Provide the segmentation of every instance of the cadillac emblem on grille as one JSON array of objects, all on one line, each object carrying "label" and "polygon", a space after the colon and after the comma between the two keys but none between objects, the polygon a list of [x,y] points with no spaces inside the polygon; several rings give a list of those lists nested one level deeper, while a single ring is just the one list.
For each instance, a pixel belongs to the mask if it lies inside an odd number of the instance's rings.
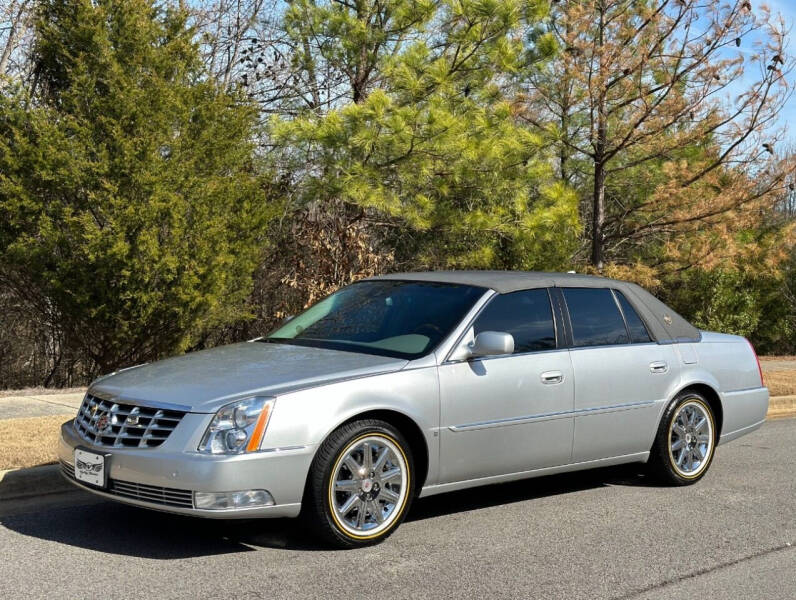
[{"label": "cadillac emblem on grille", "polygon": [[96,429],[100,432],[106,432],[110,427],[111,423],[110,414],[107,412],[102,412],[96,422]]}]

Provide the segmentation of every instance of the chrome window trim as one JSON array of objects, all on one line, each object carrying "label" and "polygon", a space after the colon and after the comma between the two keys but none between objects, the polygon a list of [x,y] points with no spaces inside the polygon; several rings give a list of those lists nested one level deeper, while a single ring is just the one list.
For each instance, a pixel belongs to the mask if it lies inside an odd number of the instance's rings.
[{"label": "chrome window trim", "polygon": [[647,342],[633,342],[629,324],[627,317],[620,301],[620,296],[628,303],[630,307],[641,322],[650,341],[656,341],[647,322],[641,314],[636,306],[634,306],[631,300],[617,288],[610,288],[625,323],[630,343],[635,345],[649,343]]},{"label": "chrome window trim", "polygon": [[[440,345],[437,349],[444,358],[438,364],[457,363],[462,361],[451,361],[450,357],[457,348],[471,327],[474,321],[493,297],[499,295],[496,291],[489,289],[474,305],[458,326],[444,343]],[[447,348],[443,348],[449,343],[449,340],[455,340]]]},{"label": "chrome window trim", "polygon": [[631,347],[635,347],[634,348],[647,345],[660,345],[659,343],[652,341],[648,342],[631,343],[615,344],[606,344],[590,346],[574,346],[567,349],[572,351],[581,350],[587,350],[603,348]]},{"label": "chrome window trim", "polygon": [[[562,304],[562,308],[565,313],[569,331],[570,339],[569,338],[570,349],[582,349],[639,345],[633,344],[625,318],[620,306],[614,293],[614,289],[608,286],[600,287],[589,287],[567,286],[558,288],[561,292],[559,297]],[[565,291],[570,289],[587,290],[607,290],[611,296],[617,309],[625,329],[628,341],[627,343],[606,344],[578,345],[575,344],[574,331],[571,315],[565,295]]]},{"label": "chrome window trim", "polygon": [[474,325],[475,322],[488,305],[498,296],[524,292],[541,289],[546,291],[548,296],[556,341],[556,348],[503,355],[479,357],[478,361],[501,359],[566,350],[565,342],[563,342],[560,330],[564,325],[559,322],[559,318],[556,312],[556,302],[549,287],[538,287],[501,294],[493,291],[469,320],[466,317],[462,322],[466,322],[466,326],[462,330],[456,341],[450,348],[441,362],[440,365],[465,363],[472,359],[452,360],[450,357],[459,346],[465,336]]}]

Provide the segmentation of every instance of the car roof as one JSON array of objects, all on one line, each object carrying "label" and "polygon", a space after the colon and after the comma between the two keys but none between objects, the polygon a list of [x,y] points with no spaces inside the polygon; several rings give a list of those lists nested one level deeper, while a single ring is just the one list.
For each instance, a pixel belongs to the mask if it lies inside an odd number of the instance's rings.
[{"label": "car roof", "polygon": [[467,285],[488,288],[502,294],[522,290],[543,287],[610,287],[616,283],[625,283],[602,277],[571,273],[482,270],[462,270],[460,271],[435,271],[395,273],[373,277],[368,279],[380,279],[414,281],[424,281]]},{"label": "car roof", "polygon": [[659,342],[693,342],[702,339],[699,330],[653,295],[634,283],[597,276],[572,273],[474,270],[463,270],[459,271],[433,271],[394,273],[372,277],[367,280],[420,281],[467,285],[491,289],[500,294],[504,294],[528,289],[553,287],[592,288],[611,288],[619,290],[641,316],[655,340]]}]

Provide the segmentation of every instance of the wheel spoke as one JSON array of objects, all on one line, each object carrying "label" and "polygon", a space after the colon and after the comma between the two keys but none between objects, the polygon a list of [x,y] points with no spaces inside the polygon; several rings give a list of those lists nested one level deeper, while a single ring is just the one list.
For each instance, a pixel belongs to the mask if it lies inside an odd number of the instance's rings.
[{"label": "wheel spoke", "polygon": [[357,494],[352,494],[339,509],[339,513],[344,517],[350,512],[360,499]]},{"label": "wheel spoke", "polygon": [[685,408],[679,413],[678,418],[682,424],[682,428],[685,430],[689,425],[688,415],[687,412],[687,408]]},{"label": "wheel spoke", "polygon": [[697,437],[697,441],[701,444],[708,444],[710,441],[711,437],[709,433],[704,433],[702,434],[698,434]]},{"label": "wheel spoke", "polygon": [[359,463],[358,464],[351,454],[348,454],[344,460],[344,464],[348,467],[354,477],[361,477],[360,471],[362,467]]},{"label": "wheel spoke", "polygon": [[380,494],[393,503],[397,503],[399,499],[399,495],[393,491],[386,487],[383,487]]},{"label": "wheel spoke", "polygon": [[381,474],[378,474],[381,481],[385,483],[390,482],[401,477],[401,469],[397,467],[394,468]]},{"label": "wheel spoke", "polygon": [[363,443],[363,450],[364,454],[363,459],[363,467],[366,471],[366,477],[372,469],[372,456],[371,445],[367,441]]},{"label": "wheel spoke", "polygon": [[373,470],[378,476],[380,472],[384,467],[390,451],[388,447],[385,446],[381,451],[378,456],[376,462],[374,463]]},{"label": "wheel spoke", "polygon": [[360,481],[356,480],[341,480],[335,482],[335,490],[338,491],[354,492],[359,490],[360,486]]},{"label": "wheel spoke", "polygon": [[683,448],[678,457],[676,460],[676,465],[679,467],[683,467],[683,463],[686,456],[687,450],[688,449]]},{"label": "wheel spoke", "polygon": [[706,457],[707,453],[707,445],[697,444],[695,447],[696,453],[697,451],[697,456],[700,461],[702,460]]},{"label": "wheel spoke", "polygon": [[708,420],[706,417],[702,416],[697,422],[694,427],[697,432],[701,432],[708,422]]},{"label": "wheel spoke", "polygon": [[683,445],[683,439],[679,439],[672,443],[671,448],[672,451],[676,451],[681,449]]},{"label": "wheel spoke", "polygon": [[383,523],[384,519],[383,511],[377,500],[371,500],[370,503],[371,510],[370,511],[373,516],[377,522],[379,524]]},{"label": "wheel spoke", "polygon": [[361,529],[364,525],[366,517],[366,512],[367,506],[366,502],[360,499],[357,505],[358,511],[356,522],[356,528]]}]

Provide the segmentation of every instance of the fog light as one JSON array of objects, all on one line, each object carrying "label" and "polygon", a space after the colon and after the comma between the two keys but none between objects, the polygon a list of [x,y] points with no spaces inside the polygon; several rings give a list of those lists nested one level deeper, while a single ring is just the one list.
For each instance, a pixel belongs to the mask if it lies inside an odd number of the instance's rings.
[{"label": "fog light", "polygon": [[264,490],[243,490],[245,491],[223,492],[194,492],[194,504],[196,509],[217,510],[270,506],[275,504],[273,498],[269,492]]}]

